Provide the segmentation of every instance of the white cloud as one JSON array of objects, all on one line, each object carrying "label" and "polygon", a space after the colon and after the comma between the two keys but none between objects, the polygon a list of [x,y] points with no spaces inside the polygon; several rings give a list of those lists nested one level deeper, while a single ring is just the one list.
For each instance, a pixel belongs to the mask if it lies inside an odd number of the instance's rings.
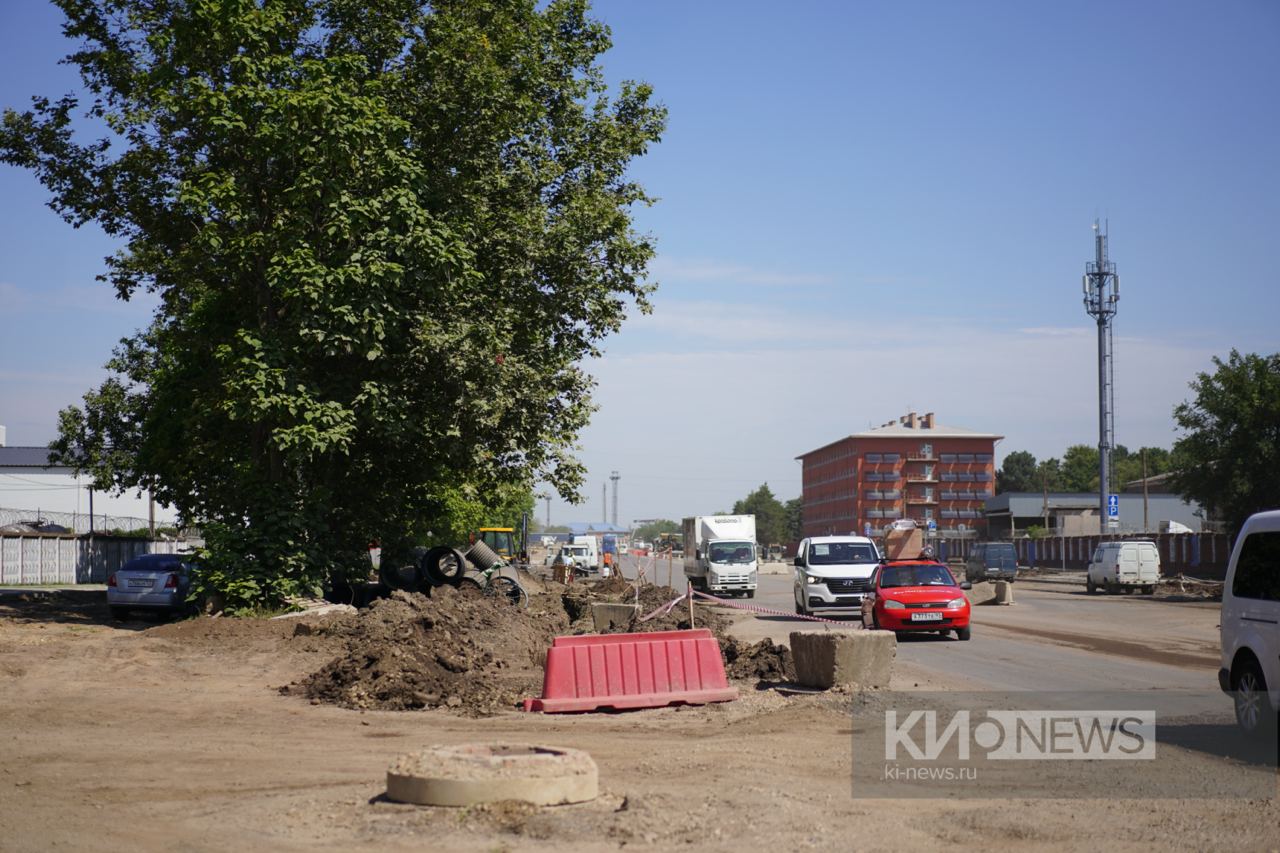
[{"label": "white cloud", "polygon": [[[1097,365],[1093,334],[1048,334],[1042,329],[1006,330],[955,323],[935,323],[923,334],[876,329],[841,342],[815,340],[801,348],[776,335],[744,339],[740,347],[725,339],[706,351],[664,349],[609,356],[588,366],[600,381],[596,398],[601,407],[582,437],[583,460],[591,471],[585,493],[587,508],[552,508],[558,518],[597,518],[601,483],[614,468],[620,471],[620,521],[641,517],[673,517],[728,508],[764,480],[785,500],[800,493],[798,454],[912,411],[934,412],[940,424],[1003,434],[997,454],[1025,448],[1040,458],[1059,455],[1072,443],[1097,443]],[[1174,438],[1171,408],[1188,396],[1187,384],[1222,347],[1187,347],[1158,340],[1116,340],[1116,439],[1131,448],[1143,445],[1170,446]],[[781,316],[774,321],[785,330],[796,318]]]}]

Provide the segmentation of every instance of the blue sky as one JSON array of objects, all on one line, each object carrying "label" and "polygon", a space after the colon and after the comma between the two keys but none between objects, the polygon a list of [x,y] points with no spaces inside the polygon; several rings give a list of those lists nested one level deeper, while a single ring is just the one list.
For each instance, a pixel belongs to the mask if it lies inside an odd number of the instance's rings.
[{"label": "blue sky", "polygon": [[[655,313],[632,320],[589,368],[598,378],[599,411],[580,442],[591,475],[580,507],[552,501],[552,522],[601,518],[600,488],[611,469],[620,471],[619,520],[720,511],[766,479],[783,499],[799,493],[797,454],[909,411],[934,411],[941,423],[1004,434],[998,454],[1024,448],[1045,458],[1073,443],[1096,444],[1096,337],[1080,299],[1080,275],[1093,254],[1092,221],[1107,219],[1123,293],[1116,324],[1117,440],[1129,446],[1172,444],[1172,408],[1215,353],[1280,350],[1276,249],[1280,217],[1280,6],[1272,2],[978,2],[728,3],[606,0],[595,13],[613,28],[615,47],[602,60],[609,80],[646,79],[670,110],[669,131],[633,172],[661,201],[637,214],[637,225],[657,238]],[[91,226],[74,231],[43,206],[47,193],[26,173],[0,165],[0,420],[14,445],[51,439],[57,412],[96,382],[114,341],[145,321],[150,304],[118,305],[93,278],[113,245]],[[65,52],[55,10],[33,0],[9,0],[0,7],[0,104],[22,107],[30,94],[58,95],[77,85],[73,71],[55,63]]]}]

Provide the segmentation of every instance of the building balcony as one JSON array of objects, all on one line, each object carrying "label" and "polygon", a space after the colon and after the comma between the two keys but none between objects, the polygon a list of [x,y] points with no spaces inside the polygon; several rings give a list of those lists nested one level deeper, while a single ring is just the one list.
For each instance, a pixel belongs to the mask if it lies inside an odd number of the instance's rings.
[{"label": "building balcony", "polygon": [[940,482],[935,474],[911,473],[907,473],[904,478],[909,482],[932,483]]},{"label": "building balcony", "polygon": [[909,495],[906,499],[908,505],[930,505],[937,504],[938,500],[936,496],[926,495]]}]

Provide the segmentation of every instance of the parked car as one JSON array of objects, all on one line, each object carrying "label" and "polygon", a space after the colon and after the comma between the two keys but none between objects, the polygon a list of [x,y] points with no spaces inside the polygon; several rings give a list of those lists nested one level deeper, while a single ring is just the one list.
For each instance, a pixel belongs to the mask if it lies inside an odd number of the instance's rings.
[{"label": "parked car", "polygon": [[884,563],[876,571],[873,580],[873,597],[863,604],[864,623],[869,620],[872,628],[897,632],[916,632],[931,631],[943,634],[954,631],[959,640],[968,641],[971,635],[970,620],[971,606],[963,591],[971,588],[970,582],[957,583],[946,565],[930,560],[906,560]]},{"label": "parked car", "polygon": [[879,564],[880,554],[870,538],[851,536],[822,536],[801,540],[794,561],[793,597],[796,613],[804,615],[821,612],[856,616],[860,614],[863,596],[871,592],[873,575]]},{"label": "parked car", "polygon": [[1221,648],[1220,687],[1232,695],[1238,726],[1250,735],[1275,735],[1280,711],[1280,510],[1254,514],[1245,523],[1232,550],[1224,583],[1220,625]]},{"label": "parked car", "polygon": [[107,584],[107,601],[112,618],[125,619],[130,612],[143,610],[171,615],[186,613],[192,609],[187,600],[190,591],[191,567],[190,558],[183,555],[167,554],[149,554],[133,558],[109,576]]},{"label": "parked car", "polygon": [[1016,579],[1017,567],[1017,558],[1013,543],[1007,542],[982,542],[974,544],[965,563],[965,577],[971,583],[981,582],[985,580],[1002,580],[1012,582]]},{"label": "parked car", "polygon": [[1127,593],[1137,589],[1147,594],[1153,594],[1159,579],[1160,569],[1159,553],[1154,542],[1149,540],[1118,540],[1101,543],[1095,550],[1087,569],[1086,590],[1090,594],[1101,588],[1111,595],[1122,590]]}]

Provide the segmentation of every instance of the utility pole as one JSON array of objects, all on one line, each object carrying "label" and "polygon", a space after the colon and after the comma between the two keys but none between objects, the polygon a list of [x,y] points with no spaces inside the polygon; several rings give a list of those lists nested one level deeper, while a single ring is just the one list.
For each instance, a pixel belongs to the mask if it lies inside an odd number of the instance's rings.
[{"label": "utility pole", "polygon": [[1149,532],[1149,506],[1148,473],[1146,457],[1146,452],[1145,447],[1141,449],[1142,472],[1143,494],[1144,523],[1143,528],[1144,533]]},{"label": "utility pole", "polygon": [[607,525],[608,521],[607,487],[608,483],[602,482],[602,524]]},{"label": "utility pole", "polygon": [[610,479],[613,485],[612,500],[612,526],[616,528],[618,525],[618,482],[620,479],[619,471],[613,470],[610,475]]},{"label": "utility pole", "polygon": [[1119,297],[1119,281],[1114,263],[1108,260],[1108,229],[1102,230],[1095,219],[1095,260],[1087,263],[1082,282],[1086,312],[1096,320],[1098,332],[1099,415],[1099,502],[1100,536],[1108,529],[1108,503],[1111,450],[1114,445],[1114,387],[1112,325]]}]

